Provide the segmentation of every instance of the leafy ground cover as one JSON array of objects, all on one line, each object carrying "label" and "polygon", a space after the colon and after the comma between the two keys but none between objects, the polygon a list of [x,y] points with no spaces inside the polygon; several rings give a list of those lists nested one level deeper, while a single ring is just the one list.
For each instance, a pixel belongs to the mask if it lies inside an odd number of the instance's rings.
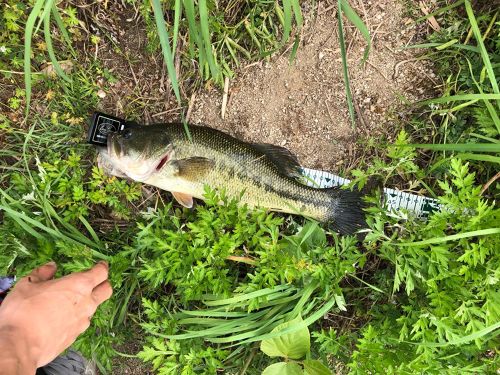
[{"label": "leafy ground cover", "polygon": [[[223,192],[207,191],[207,202],[190,211],[171,204],[167,195],[136,184],[105,176],[95,166],[92,148],[84,143],[85,117],[98,105],[103,87],[118,78],[87,50],[85,27],[91,28],[92,16],[81,3],[9,0],[0,11],[0,71],[3,75],[1,112],[0,273],[22,275],[43,262],[54,260],[61,264],[60,274],[87,268],[99,258],[110,262],[114,297],[97,312],[91,328],[75,343],[77,348],[96,360],[102,372],[122,373],[123,360],[133,355],[143,361],[137,373],[188,374],[225,372],[229,374],[422,373],[495,373],[499,369],[500,279],[498,183],[500,28],[497,10],[491,5],[441,1],[431,13],[414,22],[431,24],[435,29],[419,44],[406,47],[422,49],[418,59],[431,59],[438,78],[440,95],[423,102],[408,104],[414,114],[404,123],[397,124],[397,140],[388,144],[372,139],[368,144],[377,151],[349,172],[359,186],[376,175],[386,184],[438,198],[443,208],[423,221],[406,212],[387,212],[377,196],[371,197],[366,238],[340,237],[310,220],[248,209],[226,199]],[[142,18],[148,33],[148,52],[163,54],[175,97],[183,101],[207,80],[218,86],[247,59],[258,60],[289,43],[292,58],[299,45],[303,17],[314,13],[314,3],[289,1],[223,2],[200,1],[195,3],[180,1],[127,2],[123,14]],[[94,34],[89,43],[97,48],[100,38],[113,38],[113,28],[105,27],[108,33]],[[411,3],[403,4],[409,13],[422,12]],[[340,0],[346,17],[353,10]],[[343,22],[356,20],[361,34],[365,33],[353,14]]]}]

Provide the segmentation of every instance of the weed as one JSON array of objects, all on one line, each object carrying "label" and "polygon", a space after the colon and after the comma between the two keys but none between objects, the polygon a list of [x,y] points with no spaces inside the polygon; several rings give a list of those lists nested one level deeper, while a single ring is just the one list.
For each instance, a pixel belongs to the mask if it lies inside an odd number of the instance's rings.
[{"label": "weed", "polygon": [[[13,89],[8,97],[9,115],[0,115],[1,148],[0,205],[0,273],[26,274],[34,267],[51,259],[60,263],[59,275],[84,269],[100,258],[109,261],[115,296],[97,311],[91,328],[77,340],[76,347],[96,359],[102,372],[109,371],[117,345],[126,341],[131,327],[142,331],[140,357],[159,373],[232,373],[243,369],[251,374],[289,370],[294,373],[328,373],[314,357],[352,374],[379,373],[493,373],[498,367],[499,324],[500,318],[498,208],[494,200],[498,137],[498,90],[494,82],[499,74],[498,16],[496,10],[474,9],[466,0],[443,6],[442,31],[431,36],[425,52],[435,60],[438,75],[443,79],[442,96],[418,104],[418,117],[366,167],[352,171],[355,183],[361,186],[376,175],[385,183],[432,194],[443,206],[425,221],[404,212],[388,212],[377,197],[372,197],[367,219],[369,227],[362,242],[352,237],[338,237],[315,222],[249,209],[225,198],[223,192],[206,191],[207,203],[192,210],[141,200],[139,185],[107,177],[95,167],[88,147],[81,145],[83,120],[97,103],[97,75],[110,82],[117,78],[97,63],[65,72],[69,81],[56,80],[40,75],[25,75],[36,82],[37,114],[23,122],[18,115],[28,104],[30,87]],[[230,76],[242,57],[260,60],[296,35],[290,26],[303,23],[296,0],[279,2],[198,2],[181,1],[141,3],[140,8],[148,26],[151,51],[160,50],[180,53],[183,67],[195,65],[201,78],[220,82],[222,76]],[[54,30],[56,45],[70,45],[78,30],[76,9],[49,1],[35,0],[31,22],[27,25],[28,9],[16,1],[9,0],[0,11],[0,70],[13,83],[24,58],[38,67],[47,57],[53,63],[64,51],[51,46],[51,37],[39,30]],[[22,35],[25,27],[32,39],[31,48],[23,57]],[[279,364],[257,349],[260,342],[266,353],[287,359]],[[157,26],[162,30],[163,37],[152,35]],[[415,145],[429,150],[423,157]],[[434,127],[435,135],[425,130]]]}]

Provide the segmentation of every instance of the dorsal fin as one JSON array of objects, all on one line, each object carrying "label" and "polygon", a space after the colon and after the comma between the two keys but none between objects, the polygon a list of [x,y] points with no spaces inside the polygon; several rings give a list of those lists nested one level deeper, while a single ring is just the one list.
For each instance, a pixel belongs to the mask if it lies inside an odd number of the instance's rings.
[{"label": "dorsal fin", "polygon": [[258,151],[266,155],[278,168],[284,175],[294,178],[299,178],[301,175],[300,171],[301,167],[296,156],[287,149],[283,147],[270,144],[262,144],[252,143],[252,147]]}]

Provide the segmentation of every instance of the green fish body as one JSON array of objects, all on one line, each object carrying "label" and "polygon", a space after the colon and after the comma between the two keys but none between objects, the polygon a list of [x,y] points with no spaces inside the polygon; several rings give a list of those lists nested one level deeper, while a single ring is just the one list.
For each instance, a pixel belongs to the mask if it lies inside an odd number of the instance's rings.
[{"label": "green fish body", "polygon": [[275,211],[301,215],[332,224],[335,229],[344,234],[354,232],[364,226],[364,215],[362,209],[362,203],[359,193],[337,188],[320,189],[308,186],[300,182],[300,166],[294,156],[284,148],[267,144],[253,144],[241,141],[223,132],[204,126],[189,125],[190,140],[182,124],[173,123],[134,127],[109,136],[107,153],[103,151],[104,157],[111,167],[106,168],[112,174],[126,177],[172,192],[175,198],[186,207],[192,207],[193,198],[204,199],[205,185],[216,190],[224,190],[229,198],[239,198],[241,203],[253,207],[262,207]]}]

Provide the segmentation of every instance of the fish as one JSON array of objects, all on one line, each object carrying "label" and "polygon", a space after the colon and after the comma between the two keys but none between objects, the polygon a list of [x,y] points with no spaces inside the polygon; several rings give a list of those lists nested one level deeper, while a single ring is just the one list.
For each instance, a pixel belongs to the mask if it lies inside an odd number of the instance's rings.
[{"label": "fish", "polygon": [[171,192],[174,198],[182,205],[189,208],[193,207],[193,198],[204,200],[205,186],[216,191],[224,191],[228,198],[237,198],[241,204],[246,204],[249,208],[260,207],[273,211],[305,216],[329,225],[332,229],[342,234],[351,234],[365,227],[364,205],[361,193],[336,187],[328,188],[315,188],[305,184],[301,172],[301,167],[295,155],[285,148],[276,145],[251,143],[240,140],[226,133],[206,126],[196,125],[189,125],[189,136],[182,123],[169,123],[128,127],[121,131],[108,134],[107,148],[101,148],[98,157],[98,164],[110,175],[127,178]]}]

